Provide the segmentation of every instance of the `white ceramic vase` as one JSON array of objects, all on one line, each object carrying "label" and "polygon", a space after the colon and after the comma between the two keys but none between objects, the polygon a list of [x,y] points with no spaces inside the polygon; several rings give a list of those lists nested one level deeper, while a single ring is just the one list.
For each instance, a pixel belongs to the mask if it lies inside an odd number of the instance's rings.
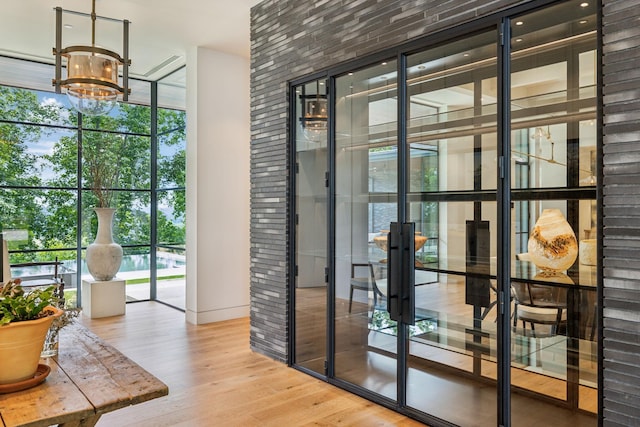
[{"label": "white ceramic vase", "polygon": [[545,209],[539,218],[530,234],[528,242],[528,251],[531,261],[539,268],[545,271],[554,272],[565,271],[574,264],[578,254],[578,245],[575,233],[560,210],[556,209]]},{"label": "white ceramic vase", "polygon": [[108,281],[113,279],[119,270],[122,261],[123,251],[121,246],[113,241],[112,229],[115,210],[114,208],[94,208],[98,219],[98,227],[95,241],[87,247],[85,258],[89,272],[96,281]]}]

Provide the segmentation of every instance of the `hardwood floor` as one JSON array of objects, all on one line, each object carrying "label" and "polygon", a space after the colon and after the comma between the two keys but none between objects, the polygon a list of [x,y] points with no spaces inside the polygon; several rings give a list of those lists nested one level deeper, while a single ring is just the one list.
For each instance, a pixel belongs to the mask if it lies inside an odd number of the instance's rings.
[{"label": "hardwood floor", "polygon": [[[425,315],[434,310],[435,329],[415,335],[409,342],[408,402],[411,407],[463,426],[481,426],[496,425],[496,388],[489,380],[497,376],[495,327],[495,308],[480,327],[488,334],[481,342],[484,356],[475,356],[465,349],[470,339],[466,328],[473,326],[467,320],[473,317],[472,307],[465,303],[465,284],[454,277],[447,282],[416,287],[416,298]],[[566,337],[557,336],[538,340],[527,338],[520,331],[513,333],[511,347],[513,362],[511,377],[514,392],[511,396],[512,420],[514,425],[597,426],[597,390],[593,385],[597,378],[597,363],[593,357],[595,343],[584,341],[580,343],[579,371],[582,382],[577,393],[579,408],[594,415],[578,412],[561,406],[561,402],[568,399],[568,385],[563,377],[567,371]],[[376,332],[369,330],[369,322],[385,323],[371,311],[372,301],[365,302],[366,295],[359,295],[350,312],[348,299],[337,299],[335,309],[336,345],[336,377],[394,399],[396,390],[395,362],[396,342],[393,326]],[[319,326],[326,325],[322,317],[326,311],[326,291],[323,287],[298,289],[296,295],[296,339],[298,363],[319,371],[324,360],[324,330]],[[557,400],[544,400],[526,393],[528,390]],[[480,361],[477,373],[474,368],[476,361]]]},{"label": "hardwood floor", "polygon": [[93,320],[82,315],[81,322],[95,333],[170,386],[168,396],[103,415],[97,427],[116,426],[156,427],[169,426],[365,426],[421,426],[424,425],[254,352],[249,349],[249,320],[242,319],[197,326],[184,322],[184,314],[158,303],[146,302],[127,305],[127,315]]}]

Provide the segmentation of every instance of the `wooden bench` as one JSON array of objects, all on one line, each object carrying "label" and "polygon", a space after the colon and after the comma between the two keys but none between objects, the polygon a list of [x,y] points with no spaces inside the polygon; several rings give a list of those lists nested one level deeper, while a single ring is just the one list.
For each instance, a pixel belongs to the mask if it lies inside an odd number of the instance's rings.
[{"label": "wooden bench", "polygon": [[26,390],[0,395],[0,425],[7,427],[17,426],[42,427],[57,425],[66,427],[79,426],[94,426],[102,414],[167,395],[169,387],[77,322],[60,330],[60,344],[58,357],[42,359],[40,363],[48,365],[52,370],[44,383]]}]

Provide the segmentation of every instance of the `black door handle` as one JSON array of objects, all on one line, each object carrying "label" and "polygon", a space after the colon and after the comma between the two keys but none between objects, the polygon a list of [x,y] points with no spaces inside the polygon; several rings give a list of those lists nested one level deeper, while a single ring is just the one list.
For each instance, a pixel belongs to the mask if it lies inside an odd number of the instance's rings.
[{"label": "black door handle", "polygon": [[390,227],[390,231],[387,237],[389,270],[388,277],[388,310],[391,319],[411,325],[415,324],[415,306],[414,302],[415,296],[415,242],[414,238],[415,232],[415,223],[404,223],[392,222]]}]

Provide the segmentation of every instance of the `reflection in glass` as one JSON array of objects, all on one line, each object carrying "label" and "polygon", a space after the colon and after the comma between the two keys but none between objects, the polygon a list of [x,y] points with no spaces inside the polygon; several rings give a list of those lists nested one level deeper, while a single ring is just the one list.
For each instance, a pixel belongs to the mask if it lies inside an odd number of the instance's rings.
[{"label": "reflection in glass", "polygon": [[381,240],[385,238],[391,222],[397,220],[398,163],[397,130],[397,73],[395,60],[339,76],[336,80],[336,96],[335,219],[335,334],[335,372],[337,377],[393,399],[396,399],[396,322],[390,320],[387,310],[386,289],[386,252]]},{"label": "reflection in glass", "polygon": [[[415,294],[416,323],[410,330],[408,367],[407,402],[411,407],[461,425],[470,424],[465,414],[452,411],[449,402],[452,397],[475,415],[477,424],[491,425],[496,423],[496,389],[486,388],[483,382],[468,379],[495,379],[497,370],[495,258],[497,254],[497,208],[495,200],[497,163],[496,113],[497,109],[496,36],[495,32],[488,32],[431,48],[407,57],[408,101],[407,139],[410,145],[408,210],[409,220],[416,223],[416,229],[429,238],[424,247],[416,253]],[[457,202],[446,201],[455,194]]]},{"label": "reflection in glass", "polygon": [[[595,4],[576,7],[575,2],[563,2],[555,6],[516,18],[512,30],[511,82],[512,148],[512,187],[514,191],[512,264],[515,268],[512,280],[513,311],[512,360],[512,391],[521,388],[550,397],[567,406],[597,414],[596,300],[597,296],[596,261],[584,257],[589,243],[596,238],[595,179],[596,125],[596,27]],[[534,264],[527,243],[539,218],[554,208],[568,223],[583,252],[565,271],[547,273]],[[515,425],[529,419],[529,414],[522,410],[514,410],[512,419]],[[551,411],[538,414],[539,423],[554,423],[554,415]],[[581,417],[580,425],[597,425],[597,417]],[[561,258],[564,245],[554,245],[553,249]],[[544,189],[561,189],[563,192],[545,194]],[[554,242],[544,241],[545,248]]]},{"label": "reflection in glass", "polygon": [[327,303],[327,280],[324,270],[328,267],[327,258],[327,190],[325,183],[327,167],[327,152],[326,121],[313,121],[315,113],[305,108],[311,102],[313,104],[317,99],[326,101],[326,81],[320,80],[295,87],[296,102],[295,154],[297,167],[295,184],[296,192],[296,219],[295,240],[297,273],[295,279],[295,364],[324,375],[325,371],[327,333],[326,329]]},{"label": "reflection in glass", "polygon": [[184,310],[186,302],[185,297],[186,275],[186,260],[185,251],[174,249],[170,250],[163,248],[156,252],[156,263],[157,297],[158,300],[177,308]]}]

